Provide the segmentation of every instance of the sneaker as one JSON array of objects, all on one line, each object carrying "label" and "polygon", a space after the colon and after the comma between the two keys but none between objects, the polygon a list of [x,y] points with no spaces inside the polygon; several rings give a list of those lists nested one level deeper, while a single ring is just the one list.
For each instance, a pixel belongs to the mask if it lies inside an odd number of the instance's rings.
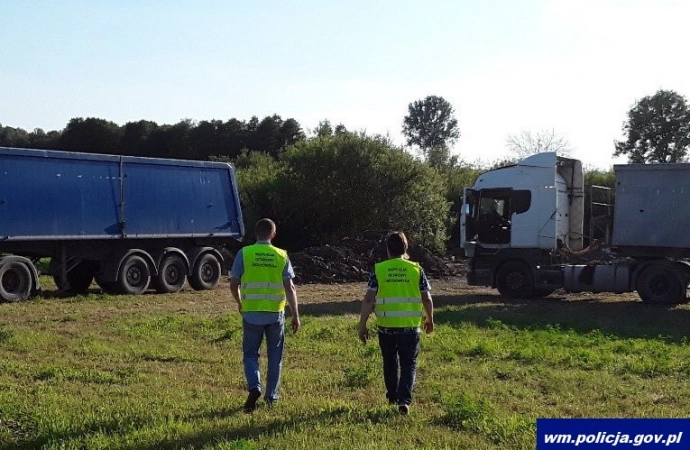
[{"label": "sneaker", "polygon": [[246,401],[244,405],[244,412],[249,413],[253,412],[256,408],[257,402],[261,395],[261,391],[258,389],[252,389],[249,393]]},{"label": "sneaker", "polygon": [[409,405],[403,404],[402,404],[398,406],[398,409],[401,415],[407,415],[409,412]]}]

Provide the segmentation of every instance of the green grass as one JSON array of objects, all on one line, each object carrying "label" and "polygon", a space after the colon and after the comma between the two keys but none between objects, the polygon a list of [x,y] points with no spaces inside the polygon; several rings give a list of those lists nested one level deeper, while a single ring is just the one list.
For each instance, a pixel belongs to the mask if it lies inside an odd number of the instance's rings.
[{"label": "green grass", "polygon": [[288,333],[280,404],[270,410],[261,406],[252,416],[241,411],[246,394],[241,359],[241,319],[232,305],[227,287],[209,292],[185,291],[176,295],[106,296],[96,290],[85,296],[63,299],[50,294],[23,304],[0,304],[0,450],[9,449],[459,449],[534,449],[537,417],[688,417],[690,388],[689,307],[651,308],[630,297],[554,296],[542,300],[508,302],[484,289],[469,289],[459,281],[434,281],[437,331],[423,338],[414,403],[409,416],[401,416],[385,402],[379,350],[375,339],[363,346],[355,333],[363,284],[298,286],[304,328],[297,334]]}]

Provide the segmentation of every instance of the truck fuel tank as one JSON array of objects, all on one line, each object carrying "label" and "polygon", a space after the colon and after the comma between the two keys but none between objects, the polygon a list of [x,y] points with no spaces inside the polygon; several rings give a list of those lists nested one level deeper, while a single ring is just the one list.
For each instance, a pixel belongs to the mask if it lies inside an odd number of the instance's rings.
[{"label": "truck fuel tank", "polygon": [[579,292],[583,291],[592,292],[607,292],[620,293],[629,292],[630,276],[630,268],[628,265],[608,264],[598,264],[596,265],[568,265],[564,266],[564,279],[563,288],[568,291],[573,292]]}]

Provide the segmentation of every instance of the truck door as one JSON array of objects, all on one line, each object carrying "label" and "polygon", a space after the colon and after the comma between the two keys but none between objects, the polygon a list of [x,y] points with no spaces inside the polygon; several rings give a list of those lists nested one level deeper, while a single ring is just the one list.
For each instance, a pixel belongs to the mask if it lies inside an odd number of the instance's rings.
[{"label": "truck door", "polygon": [[492,189],[482,189],[479,193],[475,217],[476,229],[475,233],[477,237],[474,240],[484,244],[503,245],[510,244],[511,240],[511,199],[513,191],[509,188],[494,188]]},{"label": "truck door", "polygon": [[477,230],[477,220],[479,209],[479,192],[470,188],[466,187],[463,190],[463,202],[460,215],[460,245],[462,248],[466,248],[466,243],[471,243],[476,240]]}]

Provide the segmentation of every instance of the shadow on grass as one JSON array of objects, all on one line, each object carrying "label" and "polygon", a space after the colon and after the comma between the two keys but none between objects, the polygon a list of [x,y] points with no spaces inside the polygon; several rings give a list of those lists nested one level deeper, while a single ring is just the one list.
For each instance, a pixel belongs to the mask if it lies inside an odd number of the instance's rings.
[{"label": "shadow on grass", "polygon": [[446,295],[434,297],[436,310],[435,321],[440,324],[458,324],[467,321],[478,326],[488,326],[490,322],[498,320],[507,325],[522,328],[536,329],[557,326],[583,333],[597,330],[604,334],[627,338],[661,338],[668,342],[685,342],[690,332],[690,310],[669,306],[647,305],[638,300],[624,299],[613,301],[605,301],[595,298],[574,299],[556,295],[540,299],[508,299],[495,295],[466,295],[450,296]]},{"label": "shadow on grass", "polygon": [[[555,326],[580,332],[587,332],[598,330],[604,334],[628,338],[662,338],[668,342],[685,342],[690,333],[690,310],[672,306],[647,305],[638,300],[621,298],[615,301],[602,301],[603,297],[583,298],[578,299],[554,294],[543,299],[507,299],[496,294],[464,295],[434,295],[435,321],[439,324],[459,324],[463,322],[469,322],[479,326],[488,326],[489,322],[498,320],[507,325],[522,328],[538,329]],[[301,315],[314,317],[351,314],[358,315],[361,308],[361,299],[348,301],[300,304]]]},{"label": "shadow on grass", "polygon": [[[194,422],[198,420],[211,421],[207,430],[161,440],[150,440],[145,443],[118,444],[117,448],[137,450],[197,449],[205,448],[210,444],[216,444],[222,441],[239,442],[238,448],[260,448],[254,441],[264,435],[274,435],[299,427],[309,427],[310,422],[317,426],[351,415],[350,409],[345,407],[337,407],[332,409],[318,410],[277,418],[269,423],[257,424],[252,416],[246,415],[247,420],[242,425],[224,425],[218,421],[230,416],[244,415],[241,408],[229,408],[201,413],[181,418],[186,422]],[[122,421],[106,421],[98,423],[91,423],[79,430],[26,440],[18,444],[6,445],[0,444],[0,450],[26,450],[40,448],[52,443],[60,442],[67,443],[72,440],[76,440],[95,431],[110,435],[120,433],[122,426]],[[398,415],[392,410],[375,409],[365,413],[366,419],[374,423],[387,420]],[[133,418],[130,427],[144,428],[155,424]],[[276,416],[280,415],[281,411],[276,411]]]}]

